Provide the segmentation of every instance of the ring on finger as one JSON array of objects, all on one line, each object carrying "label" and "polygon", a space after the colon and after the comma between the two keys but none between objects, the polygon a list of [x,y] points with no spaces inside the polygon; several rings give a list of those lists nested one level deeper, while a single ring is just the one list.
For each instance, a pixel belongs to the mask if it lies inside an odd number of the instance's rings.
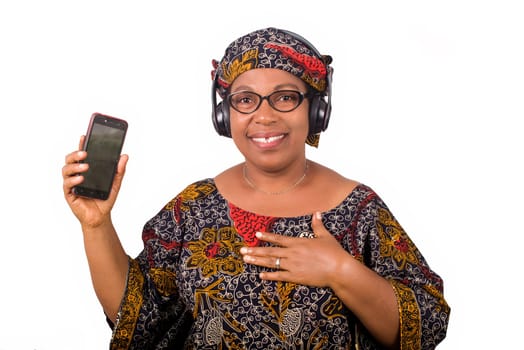
[{"label": "ring on finger", "polygon": [[279,257],[277,257],[275,263],[275,268],[276,270],[280,270],[281,267],[280,266],[281,258]]}]

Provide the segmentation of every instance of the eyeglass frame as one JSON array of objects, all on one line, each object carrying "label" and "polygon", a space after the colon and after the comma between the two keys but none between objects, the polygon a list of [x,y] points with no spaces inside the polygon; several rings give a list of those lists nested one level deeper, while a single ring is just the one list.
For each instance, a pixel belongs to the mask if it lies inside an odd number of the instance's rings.
[{"label": "eyeglass frame", "polygon": [[[228,105],[232,107],[236,111],[242,114],[249,114],[253,113],[259,109],[263,101],[263,100],[267,100],[270,107],[277,111],[282,113],[286,113],[291,112],[300,106],[304,100],[313,97],[314,93],[311,91],[303,92],[298,90],[286,89],[281,90],[277,90],[267,95],[263,96],[253,91],[248,91],[244,90],[235,92],[230,94],[226,97]],[[296,106],[289,110],[283,111],[276,108],[273,104],[270,99],[271,96],[277,93],[281,93],[284,92],[289,92],[298,93],[299,100]],[[258,104],[252,111],[246,112],[238,110],[231,102],[231,99],[236,95],[241,93],[248,93],[253,94],[259,97],[259,101]]]}]

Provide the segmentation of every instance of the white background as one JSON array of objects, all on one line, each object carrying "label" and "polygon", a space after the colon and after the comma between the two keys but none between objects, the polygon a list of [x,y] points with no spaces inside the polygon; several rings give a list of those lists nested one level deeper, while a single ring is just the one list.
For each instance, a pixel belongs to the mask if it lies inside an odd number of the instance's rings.
[{"label": "white background", "polygon": [[106,349],[111,334],[92,289],[78,223],[63,200],[60,173],[65,154],[75,149],[92,112],[98,111],[127,119],[130,125],[124,151],[130,155],[127,177],[112,216],[126,250],[132,257],[141,250],[141,226],[190,182],[213,175],[242,160],[230,140],[216,135],[210,119],[210,84],[211,58],[219,59],[230,41],[255,29],[273,25],[297,32],[334,58],[333,112],[329,129],[322,135],[319,149],[308,149],[308,156],[374,188],[383,198],[432,266],[445,280],[445,295],[452,309],[448,335],[439,349],[505,349],[521,343],[523,309],[519,282],[522,278],[522,208],[524,174],[522,168],[523,137],[519,119],[524,116],[524,13],[516,1],[368,1],[364,2],[294,1],[213,2],[191,1],[1,1],[0,5],[0,182],[2,189],[0,260],[0,350],[27,349]]}]

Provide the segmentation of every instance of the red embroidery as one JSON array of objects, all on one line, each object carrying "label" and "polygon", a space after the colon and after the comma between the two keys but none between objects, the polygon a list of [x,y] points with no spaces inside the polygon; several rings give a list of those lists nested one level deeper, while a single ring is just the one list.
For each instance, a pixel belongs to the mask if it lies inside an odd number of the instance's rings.
[{"label": "red embroidery", "polygon": [[276,218],[267,216],[263,216],[252,213],[239,208],[230,203],[229,202],[230,215],[234,223],[234,226],[240,236],[241,235],[248,246],[257,246],[259,242],[255,235],[257,231],[268,232]]},{"label": "red embroidery", "polygon": [[394,241],[394,245],[396,248],[398,250],[404,253],[406,253],[409,251],[409,247],[407,242],[402,238],[400,238]]},{"label": "red embroidery", "polygon": [[220,247],[220,242],[211,242],[205,249],[205,254],[208,259],[212,259],[219,253]]},{"label": "red embroidery", "polygon": [[153,239],[157,239],[163,248],[169,251],[173,249],[182,247],[183,243],[176,241],[167,241],[160,238],[152,227],[144,230],[142,236],[142,240],[146,246],[148,241]]},{"label": "red embroidery", "polygon": [[319,59],[315,57],[299,53],[292,48],[287,46],[269,43],[264,46],[280,51],[284,56],[285,56],[293,60],[300,65],[313,77],[320,78],[324,78],[326,75],[326,68],[324,63]]}]

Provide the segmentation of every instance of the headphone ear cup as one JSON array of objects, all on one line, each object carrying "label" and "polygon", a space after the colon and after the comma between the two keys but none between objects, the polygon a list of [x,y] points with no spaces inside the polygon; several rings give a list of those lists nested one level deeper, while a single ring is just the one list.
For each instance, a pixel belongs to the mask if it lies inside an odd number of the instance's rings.
[{"label": "headphone ear cup", "polygon": [[329,120],[330,112],[330,107],[322,95],[315,95],[310,99],[309,118],[309,135],[317,134],[323,131],[327,128]]},{"label": "headphone ear cup", "polygon": [[229,111],[229,107],[227,99],[217,103],[217,96],[218,85],[216,77],[213,82],[211,91],[212,111],[212,121],[215,129],[217,133],[221,136],[231,137]]},{"label": "headphone ear cup", "polygon": [[214,110],[213,118],[213,122],[215,129],[219,135],[229,137],[231,137],[230,125],[229,120],[229,107],[226,101],[222,101],[217,104]]}]

